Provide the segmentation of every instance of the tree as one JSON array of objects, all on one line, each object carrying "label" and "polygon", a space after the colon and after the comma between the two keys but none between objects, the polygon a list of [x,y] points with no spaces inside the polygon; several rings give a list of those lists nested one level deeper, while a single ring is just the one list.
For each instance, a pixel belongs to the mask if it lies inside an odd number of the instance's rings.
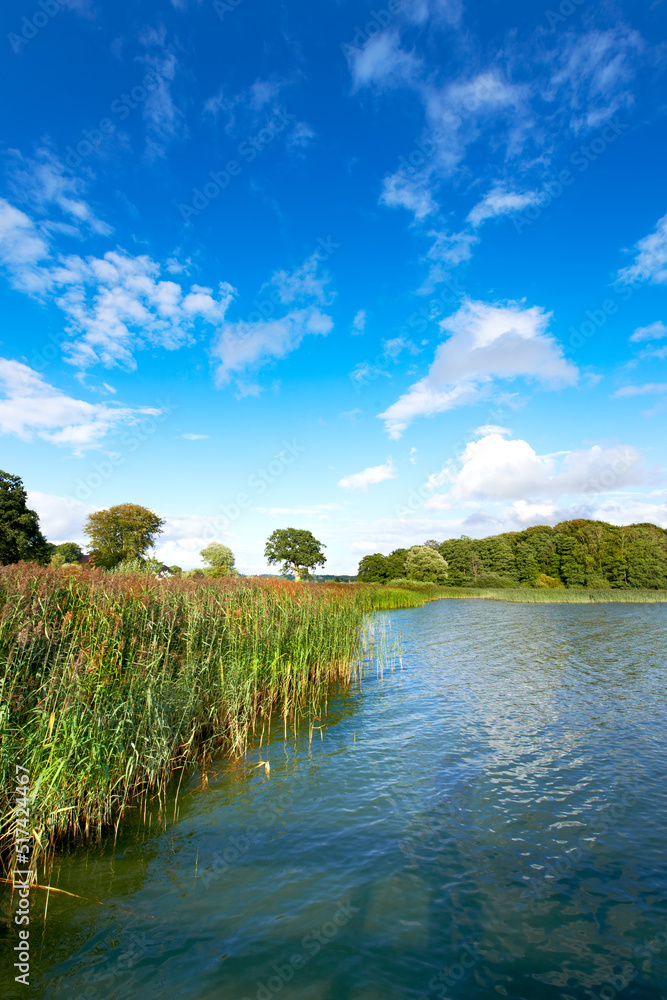
[{"label": "tree", "polygon": [[397,579],[404,578],[406,574],[405,566],[408,550],[404,548],[393,550],[387,558],[388,562],[388,579]]},{"label": "tree", "polygon": [[374,553],[363,557],[359,563],[358,574],[358,579],[364,582],[369,583],[385,582],[390,576],[390,564],[388,558],[379,553]]},{"label": "tree", "polygon": [[447,563],[439,552],[429,546],[413,546],[408,553],[405,566],[408,579],[421,582],[444,583],[448,575],[448,568]]},{"label": "tree", "polygon": [[51,565],[60,566],[79,563],[83,554],[82,550],[78,544],[73,542],[66,542],[56,546],[50,558]]},{"label": "tree", "polygon": [[164,520],[147,508],[134,504],[126,503],[93,513],[88,516],[83,533],[89,538],[92,549],[91,555],[95,565],[112,568],[121,562],[136,559],[141,560],[154,543],[164,524]]},{"label": "tree", "polygon": [[303,529],[286,528],[275,530],[267,541],[264,554],[270,565],[282,564],[283,573],[293,572],[295,580],[300,580],[303,570],[307,571],[319,565],[324,565],[326,558],[322,553],[323,544],[314,538],[310,531]]},{"label": "tree", "polygon": [[44,564],[48,562],[52,547],[45,539],[40,529],[38,514],[26,506],[27,495],[20,478],[4,472],[0,470],[0,564],[5,565],[23,560],[36,562]]},{"label": "tree", "polygon": [[200,556],[209,566],[222,571],[220,575],[230,575],[234,570],[235,558],[230,548],[219,542],[212,542],[200,551]]}]

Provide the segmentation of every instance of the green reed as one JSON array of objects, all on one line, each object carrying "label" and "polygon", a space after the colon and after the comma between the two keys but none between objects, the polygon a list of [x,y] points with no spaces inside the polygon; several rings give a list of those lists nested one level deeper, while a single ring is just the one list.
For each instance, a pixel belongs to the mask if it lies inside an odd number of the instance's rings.
[{"label": "green reed", "polygon": [[116,576],[97,571],[79,573],[22,565],[0,568],[0,768],[2,773],[0,854],[6,867],[11,858],[15,826],[14,809],[15,765],[23,765],[30,774],[32,830],[39,857],[65,835],[98,833],[111,821],[118,823],[130,797],[162,793],[173,772],[223,749],[240,756],[258,720],[278,713],[295,722],[328,683],[349,680],[363,650],[363,627],[369,611],[423,604],[421,596],[391,588],[248,579],[158,581],[144,576]]},{"label": "green reed", "polygon": [[429,598],[480,599],[528,603],[667,603],[667,591],[643,589],[602,589],[598,590],[581,588],[517,588],[489,589],[465,587],[438,588],[429,594]]}]

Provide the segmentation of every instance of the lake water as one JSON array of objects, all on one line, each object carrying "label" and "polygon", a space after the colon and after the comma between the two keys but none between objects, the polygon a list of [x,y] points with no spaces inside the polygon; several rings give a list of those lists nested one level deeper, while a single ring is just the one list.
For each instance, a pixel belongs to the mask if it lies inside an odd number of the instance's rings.
[{"label": "lake water", "polygon": [[44,893],[33,892],[31,988],[13,984],[9,955],[17,934],[3,930],[0,977],[5,997],[195,1000],[400,1000],[507,997],[514,1000],[667,999],[667,612],[661,605],[531,605],[449,600],[378,616],[402,645],[402,665],[332,695],[310,746],[307,733],[284,740],[280,726],[242,762],[221,761],[208,773],[208,787],[196,773],[180,785],[178,821],[159,831],[154,809],[150,830],[132,813],[117,838],[92,848],[75,847],[60,856],[50,879],[62,889],[107,905],[51,894],[43,928]]}]

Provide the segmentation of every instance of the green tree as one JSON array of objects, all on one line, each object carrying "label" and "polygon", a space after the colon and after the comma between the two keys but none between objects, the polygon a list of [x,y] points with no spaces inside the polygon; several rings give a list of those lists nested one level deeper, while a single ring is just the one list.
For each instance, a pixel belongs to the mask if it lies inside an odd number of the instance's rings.
[{"label": "green tree", "polygon": [[200,555],[207,564],[215,569],[220,571],[219,575],[232,575],[235,569],[235,558],[230,548],[219,542],[212,542],[200,551]]},{"label": "green tree", "polygon": [[447,563],[439,552],[431,547],[426,546],[415,546],[410,549],[406,561],[405,568],[408,579],[417,581],[441,584],[447,580]]},{"label": "green tree", "polygon": [[358,579],[366,583],[384,582],[390,578],[390,564],[388,558],[379,553],[364,556],[359,563],[358,574]]},{"label": "green tree", "polygon": [[286,528],[275,530],[267,541],[264,556],[271,565],[282,564],[283,573],[293,572],[295,580],[300,580],[304,570],[307,571],[319,565],[324,565],[326,558],[322,553],[323,544],[314,538],[310,531],[303,529]]},{"label": "green tree", "polygon": [[73,542],[67,542],[56,545],[50,559],[51,565],[60,566],[79,563],[83,554],[82,550],[78,544]]},{"label": "green tree", "polygon": [[88,516],[84,529],[84,533],[90,541],[92,558],[95,565],[107,568],[112,568],[122,562],[136,559],[141,560],[153,545],[165,522],[151,510],[135,504],[126,503],[93,513]]},{"label": "green tree", "polygon": [[40,529],[38,514],[26,506],[27,495],[20,478],[0,470],[0,564],[5,565],[23,560],[47,564],[53,547],[46,541]]},{"label": "green tree", "polygon": [[406,571],[405,567],[407,555],[409,550],[404,548],[399,548],[392,551],[387,558],[388,562],[388,579],[399,579],[406,577]]}]

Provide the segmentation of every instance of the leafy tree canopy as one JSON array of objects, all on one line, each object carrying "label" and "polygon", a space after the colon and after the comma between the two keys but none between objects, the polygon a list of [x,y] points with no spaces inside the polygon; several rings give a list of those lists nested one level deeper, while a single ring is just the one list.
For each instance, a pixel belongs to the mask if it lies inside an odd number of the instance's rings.
[{"label": "leafy tree canopy", "polygon": [[89,515],[83,531],[90,541],[92,550],[91,554],[95,565],[112,568],[120,563],[135,559],[141,560],[153,545],[164,524],[164,520],[147,508],[135,504],[125,503]]},{"label": "leafy tree canopy", "polygon": [[234,569],[235,563],[235,558],[230,548],[219,542],[212,542],[201,550],[200,554],[203,560],[210,566],[223,571],[224,575],[230,575]]},{"label": "leafy tree canopy", "polygon": [[448,574],[448,567],[447,563],[440,553],[429,545],[412,547],[407,555],[405,567],[407,578],[411,580],[440,584],[446,581]]},{"label": "leafy tree canopy", "polygon": [[70,564],[78,564],[83,554],[82,550],[78,544],[73,542],[66,542],[56,546],[50,558],[51,565],[60,566]]},{"label": "leafy tree canopy", "polygon": [[40,529],[38,516],[35,511],[27,507],[27,495],[20,478],[0,470],[0,564],[5,565],[23,560],[36,562],[44,564],[48,562],[52,548],[43,535]]},{"label": "leafy tree canopy", "polygon": [[295,580],[299,580],[303,574],[303,570],[307,571],[326,562],[322,549],[326,547],[314,537],[310,531],[303,529],[288,528],[275,530],[267,541],[264,556],[271,565],[282,564],[283,573],[293,572]]}]

